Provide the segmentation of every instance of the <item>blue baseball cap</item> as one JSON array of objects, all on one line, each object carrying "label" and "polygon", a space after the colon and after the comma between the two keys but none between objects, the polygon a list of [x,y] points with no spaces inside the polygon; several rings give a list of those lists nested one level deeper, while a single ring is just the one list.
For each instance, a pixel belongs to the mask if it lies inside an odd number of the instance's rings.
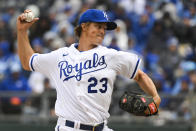
[{"label": "blue baseball cap", "polygon": [[89,9],[83,13],[80,17],[79,22],[78,24],[81,25],[82,23],[91,22],[103,22],[107,24],[107,30],[112,30],[116,29],[117,25],[115,22],[111,21],[110,22],[107,16],[106,12],[102,11],[103,10],[93,9]]}]

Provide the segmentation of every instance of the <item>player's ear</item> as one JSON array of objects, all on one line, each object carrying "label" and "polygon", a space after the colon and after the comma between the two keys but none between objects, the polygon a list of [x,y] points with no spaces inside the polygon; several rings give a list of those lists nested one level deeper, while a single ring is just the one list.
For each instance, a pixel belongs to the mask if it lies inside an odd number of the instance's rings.
[{"label": "player's ear", "polygon": [[83,23],[81,25],[83,31],[87,30],[86,29],[86,25],[87,24]]},{"label": "player's ear", "polygon": [[90,23],[88,22],[86,23],[82,23],[81,26],[83,31],[89,30],[88,29],[88,27]]}]

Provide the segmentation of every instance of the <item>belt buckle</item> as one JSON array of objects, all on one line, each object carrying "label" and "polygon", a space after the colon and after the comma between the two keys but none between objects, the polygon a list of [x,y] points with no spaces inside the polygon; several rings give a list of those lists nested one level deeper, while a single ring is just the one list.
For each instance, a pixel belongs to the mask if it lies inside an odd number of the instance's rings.
[{"label": "belt buckle", "polygon": [[100,124],[98,124],[93,127],[93,131],[95,131],[95,128]]}]

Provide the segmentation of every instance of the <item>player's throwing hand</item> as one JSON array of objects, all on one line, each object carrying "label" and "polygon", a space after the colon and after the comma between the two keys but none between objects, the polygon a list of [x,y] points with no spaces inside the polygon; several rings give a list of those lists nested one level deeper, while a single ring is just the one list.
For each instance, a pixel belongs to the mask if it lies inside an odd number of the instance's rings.
[{"label": "player's throwing hand", "polygon": [[30,10],[28,9],[24,11],[25,12],[21,14],[17,19],[17,30],[20,31],[27,31],[32,25],[33,24],[40,19],[38,18],[33,18],[31,22],[27,22],[27,15],[24,14],[28,13],[33,11]]}]

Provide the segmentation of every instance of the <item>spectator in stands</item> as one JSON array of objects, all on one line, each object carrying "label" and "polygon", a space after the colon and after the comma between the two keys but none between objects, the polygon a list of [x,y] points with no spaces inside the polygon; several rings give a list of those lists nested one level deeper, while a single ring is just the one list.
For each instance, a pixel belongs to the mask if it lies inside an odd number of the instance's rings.
[{"label": "spectator in stands", "polygon": [[5,80],[8,74],[8,70],[9,62],[8,64],[9,52],[9,43],[5,41],[1,41],[2,36],[0,36],[0,91],[3,87],[2,82]]},{"label": "spectator in stands", "polygon": [[[57,95],[51,95],[49,98],[49,114],[52,116],[56,116],[54,106],[55,108],[56,96]],[[45,92],[43,93],[56,94],[55,91],[55,90],[52,86],[50,81],[47,77],[44,81]]]},{"label": "spectator in stands", "polygon": [[108,48],[112,48],[116,50],[120,51],[120,48],[117,44],[117,40],[114,38],[113,38],[110,45],[109,44]]},{"label": "spectator in stands", "polygon": [[137,45],[136,43],[137,49],[138,47],[141,51],[139,52],[143,52],[143,51],[146,47],[147,41],[150,33],[153,27],[154,23],[154,18],[149,16],[150,15],[146,12],[145,12],[139,16],[136,16],[136,18],[132,19],[132,23],[133,33],[135,34],[137,41]]},{"label": "spectator in stands", "polygon": [[[27,80],[21,73],[21,66],[16,63],[14,64],[13,64],[10,70],[11,72],[10,76],[6,79],[4,80],[3,85],[3,91],[12,91],[17,92],[24,91],[28,93],[32,92],[31,91],[27,82]],[[23,97],[14,96],[10,97],[2,98],[2,112],[5,113],[21,113],[22,111],[22,104],[25,102],[26,98],[27,97]]]},{"label": "spectator in stands", "polygon": [[182,59],[182,58],[179,53],[178,49],[178,45],[179,43],[177,38],[173,36],[172,37],[168,39],[167,44],[167,49],[163,52],[160,53],[160,57],[159,64],[161,68],[162,66],[164,73],[165,71],[165,76],[166,80],[170,82],[172,86],[174,83],[176,78],[175,74],[174,74],[180,63]]},{"label": "spectator in stands", "polygon": [[111,44],[113,39],[114,40],[117,42],[115,42],[116,44],[119,48],[119,50],[127,50],[128,48],[128,36],[125,22],[119,19],[118,19],[114,22],[116,22],[118,26],[117,29],[116,28],[114,32],[107,32],[106,36],[104,37],[104,41],[103,43],[107,46],[111,46],[108,44]]},{"label": "spectator in stands", "polygon": [[160,68],[160,65],[159,67],[158,63],[160,59],[160,56],[158,54],[151,52],[153,53],[149,52],[146,54],[146,56],[145,61],[146,59],[145,63],[146,71],[153,74],[154,73],[155,73],[159,72]]},{"label": "spectator in stands", "polygon": [[190,82],[191,80],[191,85],[193,89],[194,93],[196,93],[196,67],[194,71],[193,69],[190,73],[189,71]]},{"label": "spectator in stands", "polygon": [[181,94],[187,94],[192,90],[192,86],[190,85],[191,83],[190,78],[186,75],[178,79],[177,80],[173,88],[171,93],[174,95]]},{"label": "spectator in stands", "polygon": [[166,41],[168,38],[168,36],[163,24],[161,20],[156,20],[158,21],[155,21],[153,28],[150,34],[149,34],[146,50],[147,52],[156,53],[154,54],[160,55],[160,53],[166,50]]},{"label": "spectator in stands", "polygon": [[117,46],[122,50],[127,50],[128,48],[128,40],[127,27],[124,21],[118,19],[114,21],[116,22],[118,26],[116,30],[115,31],[114,36],[116,40]]}]

